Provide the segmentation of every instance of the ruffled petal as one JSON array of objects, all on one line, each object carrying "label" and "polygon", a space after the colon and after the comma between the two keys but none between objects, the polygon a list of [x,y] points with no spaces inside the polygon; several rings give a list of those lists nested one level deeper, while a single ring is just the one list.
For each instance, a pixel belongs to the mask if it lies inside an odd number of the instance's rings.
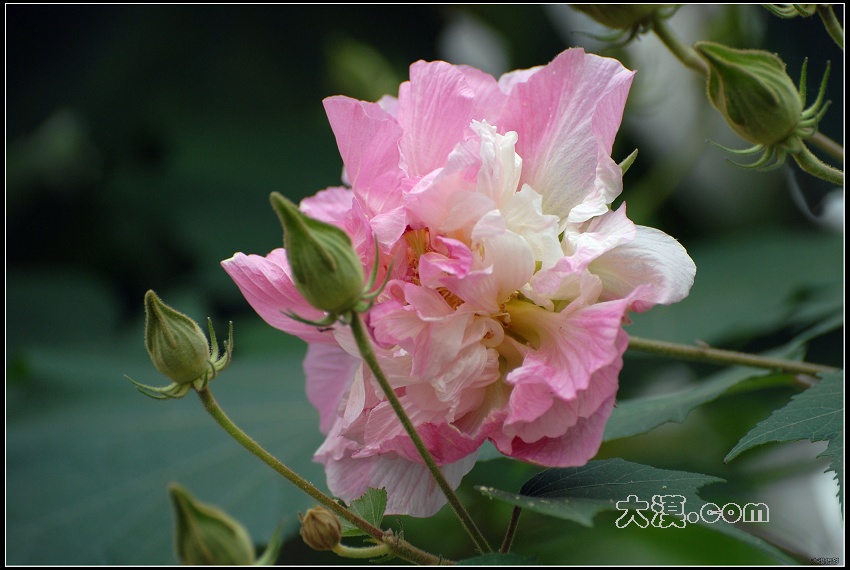
[{"label": "ruffled petal", "polygon": [[601,278],[603,285],[602,299],[615,299],[632,295],[634,299],[630,309],[637,312],[645,311],[657,304],[670,304],[681,300],[687,296],[694,282],[696,268],[694,263],[680,243],[665,233],[653,228],[638,226],[635,240],[620,245],[603,254],[590,264],[590,270]]},{"label": "ruffled petal", "polygon": [[[334,458],[333,445],[323,446],[322,454],[317,453],[316,459],[325,465],[328,487],[333,494],[349,503],[364,494],[368,488],[385,488],[388,496],[385,515],[401,514],[419,517],[430,517],[446,504],[445,496],[434,481],[427,467],[422,463],[411,461],[395,454],[378,455],[360,458],[352,458],[347,444],[342,441],[343,452],[339,458]],[[457,488],[463,478],[474,466],[477,454],[472,454],[457,462],[441,466],[441,470],[452,489]]]},{"label": "ruffled petal", "polygon": [[324,433],[328,433],[333,424],[337,420],[339,407],[343,397],[350,388],[356,372],[361,365],[361,360],[348,354],[341,348],[335,345],[314,343],[309,345],[304,363],[304,368],[306,379],[306,391],[308,399],[318,411],[320,415],[320,430]]},{"label": "ruffled petal", "polygon": [[[517,151],[523,160],[522,183],[526,183],[543,196],[543,212],[559,216],[563,223],[568,219],[574,223],[605,212],[605,206],[621,192],[621,180],[614,169],[616,165],[609,157],[633,74],[615,60],[586,54],[580,49],[571,49],[562,53],[544,68],[502,80],[511,92],[505,119],[499,125],[501,130],[512,130],[519,133]],[[580,215],[571,216],[571,210],[587,201]]]},{"label": "ruffled petal", "polygon": [[402,136],[402,130],[393,117],[376,104],[359,101],[343,96],[336,96],[324,99],[324,106],[336,138],[347,176],[355,193],[363,200],[373,215],[391,210],[401,205],[401,193],[398,189],[403,173],[399,168],[400,158],[398,146]]},{"label": "ruffled petal", "polygon": [[410,80],[400,85],[398,101],[398,121],[403,130],[400,147],[409,177],[423,176],[444,165],[449,154],[462,139],[473,118],[474,94],[462,72],[448,63],[418,61],[410,66]]}]

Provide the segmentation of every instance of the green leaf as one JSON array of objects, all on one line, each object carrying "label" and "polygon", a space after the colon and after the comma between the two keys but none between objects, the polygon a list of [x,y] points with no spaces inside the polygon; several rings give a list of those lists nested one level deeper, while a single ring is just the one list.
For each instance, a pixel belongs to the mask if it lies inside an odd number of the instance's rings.
[{"label": "green leaf", "polygon": [[[686,513],[698,512],[703,505],[708,503],[698,496],[698,489],[706,485],[725,481],[719,478],[702,474],[660,469],[618,459],[592,461],[581,467],[545,470],[533,477],[523,485],[518,494],[506,492],[489,487],[476,487],[484,495],[540,513],[576,522],[585,526],[592,526],[594,517],[602,511],[618,509],[624,513],[629,512],[625,504],[640,501],[646,502],[646,509],[650,509],[650,502],[654,496],[677,495],[684,498],[684,509]],[[794,562],[776,548],[762,540],[728,524],[697,523],[741,540],[784,562]]]},{"label": "green leaf", "polygon": [[818,456],[831,458],[829,469],[835,472],[839,485],[839,497],[843,483],[843,383],[844,375],[843,370],[823,376],[821,381],[807,390],[793,397],[790,403],[782,408],[773,412],[770,417],[761,422],[739,441],[723,461],[729,462],[743,452],[759,445],[770,442],[785,442],[802,440],[819,441],[829,441],[827,449]]},{"label": "green leaf", "polygon": [[456,565],[487,566],[508,566],[510,565],[525,566],[537,565],[537,561],[535,558],[508,553],[509,554],[490,553],[462,560],[456,562]]},{"label": "green leaf", "polygon": [[[788,379],[788,375],[771,373],[763,374],[754,374],[755,369],[747,367],[733,367],[701,380],[697,386],[669,394],[619,401],[606,424],[603,440],[607,441],[644,433],[668,422],[683,422],[694,408],[717,399],[733,387],[748,380],[756,380],[780,383]],[[799,356],[801,352],[795,345],[765,354],[780,358],[791,358],[796,352]]]},{"label": "green leaf", "polygon": [[[352,502],[347,508],[374,526],[380,528],[387,502],[387,493],[385,489],[379,489],[369,488],[364,495]],[[364,535],[365,533],[344,519],[340,519],[342,526],[343,536],[357,536]]]},{"label": "green leaf", "polygon": [[[10,390],[7,402],[7,561],[16,565],[69,564],[154,565],[175,563],[172,516],[166,486],[173,481],[186,482],[197,493],[241,520],[256,539],[265,540],[283,519],[286,534],[298,532],[297,512],[313,506],[315,501],[292,486],[227,436],[203,410],[194,393],[176,401],[153,401],[139,394],[122,374],[155,384],[159,378],[144,349],[139,328],[129,349],[117,342],[92,345],[87,349],[30,349],[25,354],[28,364],[28,380]],[[236,352],[233,364],[212,382],[212,390],[229,416],[267,449],[308,480],[324,483],[322,467],[311,460],[321,442],[317,414],[305,399],[301,369],[303,343],[285,342],[274,356],[242,358],[239,352],[239,323],[236,323]]]},{"label": "green leaf", "polygon": [[692,502],[700,502],[695,490],[705,485],[724,481],[722,479],[707,475],[659,469],[618,459],[609,459],[590,462],[582,467],[558,469],[547,469],[536,475],[523,485],[519,494],[513,494],[491,488],[478,488],[483,494],[538,512],[573,521],[586,526],[593,526],[593,517],[601,511],[616,509],[618,501],[627,501],[628,495],[634,495],[645,500],[655,495],[668,494],[682,495]]}]

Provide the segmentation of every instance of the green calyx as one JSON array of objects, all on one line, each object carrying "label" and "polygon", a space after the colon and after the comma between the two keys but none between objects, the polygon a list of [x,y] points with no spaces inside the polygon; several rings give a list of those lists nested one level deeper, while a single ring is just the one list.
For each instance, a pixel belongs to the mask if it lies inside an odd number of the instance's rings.
[{"label": "green calyx", "polygon": [[817,133],[819,124],[830,103],[824,99],[829,71],[828,63],[815,102],[806,108],[806,78],[807,62],[803,64],[799,88],[795,85],[786,72],[784,63],[774,54],[757,50],[739,50],[709,42],[699,42],[693,46],[709,66],[707,93],[712,104],[735,132],[755,146],[741,150],[723,149],[738,155],[763,154],[755,163],[738,166],[768,170],[780,167],[790,154],[804,170],[817,176],[843,185],[843,174],[829,167],[811,168],[807,159],[810,154],[804,142]]},{"label": "green calyx", "polygon": [[271,202],[284,228],[284,243],[295,286],[305,299],[314,307],[333,314],[343,313],[354,308],[362,297],[365,279],[361,261],[354,250],[349,237],[340,228],[306,216],[290,201],[278,193],[272,193]]},{"label": "green calyx", "polygon": [[339,319],[344,319],[352,311],[362,312],[368,309],[373,299],[379,294],[382,287],[376,291],[370,292],[376,281],[379,261],[379,252],[376,244],[375,264],[368,283],[364,284],[365,278],[362,263],[346,233],[339,228],[308,216],[301,212],[296,205],[275,191],[270,197],[271,203],[281,222],[284,232],[284,243],[294,285],[301,295],[314,307],[328,313],[325,319],[315,322],[306,320],[294,314],[288,313],[290,317],[301,322],[318,326],[327,326]]},{"label": "green calyx", "polygon": [[173,383],[164,387],[157,387],[141,384],[126,376],[142,393],[157,399],[181,398],[192,388],[203,390],[209,382],[222,370],[228,366],[232,358],[233,336],[233,328],[230,322],[228,339],[225,343],[225,352],[220,357],[217,341],[211,320],[209,320],[210,342],[196,322],[162,302],[153,291],[149,290],[145,296],[146,323],[145,328],[145,345],[152,361],[158,371],[170,379]]},{"label": "green calyx", "polygon": [[175,545],[178,557],[182,563],[190,565],[253,565],[256,560],[253,542],[244,526],[216,507],[198,501],[184,488],[177,484],[170,484],[169,493],[175,513]]},{"label": "green calyx", "polygon": [[796,131],[803,109],[803,102],[797,87],[786,72],[784,63],[774,54],[758,50],[740,50],[710,42],[699,42],[693,46],[709,65],[709,72],[707,88],[709,100],[736,133],[749,142],[769,146],[783,142]]},{"label": "green calyx", "polygon": [[583,13],[606,27],[618,30],[632,30],[638,28],[646,28],[659,11],[668,11],[676,5],[650,4],[570,4],[572,8]]}]

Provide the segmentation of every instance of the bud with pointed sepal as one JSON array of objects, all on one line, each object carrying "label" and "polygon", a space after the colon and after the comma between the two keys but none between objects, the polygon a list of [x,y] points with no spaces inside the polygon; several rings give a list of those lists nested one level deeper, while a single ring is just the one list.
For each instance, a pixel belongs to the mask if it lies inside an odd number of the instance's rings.
[{"label": "bud with pointed sepal", "polygon": [[192,565],[253,565],[256,559],[254,546],[245,527],[216,507],[198,501],[184,488],[177,484],[170,484],[169,493],[175,512],[175,544],[178,557],[182,563]]},{"label": "bud with pointed sepal", "polygon": [[305,215],[296,205],[275,191],[269,199],[284,229],[284,245],[291,270],[294,285],[301,295],[314,307],[329,314],[323,321],[315,322],[307,321],[293,314],[288,315],[305,323],[322,326],[330,324],[353,311],[361,312],[366,310],[380,290],[368,293],[377,278],[378,260],[377,241],[375,265],[368,283],[364,283],[365,279],[361,260],[353,248],[351,240],[342,229]]},{"label": "bud with pointed sepal", "polygon": [[583,13],[604,26],[619,30],[641,30],[649,25],[659,12],[669,12],[674,9],[676,5],[652,4],[570,4],[572,8]]},{"label": "bud with pointed sepal", "polygon": [[196,322],[184,314],[163,303],[153,291],[149,290],[145,296],[146,325],[145,330],[145,346],[157,370],[177,384],[190,383],[207,373],[211,367],[209,344],[205,335]]},{"label": "bud with pointed sepal", "polygon": [[157,369],[172,381],[170,385],[163,387],[155,387],[141,384],[125,376],[129,380],[143,393],[156,399],[179,398],[183,396],[193,387],[197,390],[203,390],[218,373],[228,366],[232,358],[233,338],[232,322],[230,323],[228,339],[225,343],[225,353],[219,357],[219,350],[211,319],[209,323],[210,339],[209,343],[197,323],[184,314],[163,303],[153,291],[149,290],[145,296],[146,325],[145,330],[145,344],[152,361]]},{"label": "bud with pointed sepal", "polygon": [[712,104],[721,114],[729,125],[739,136],[752,143],[768,146],[779,144],[789,138],[797,129],[803,109],[803,102],[797,87],[786,72],[785,65],[775,54],[759,50],[741,50],[710,42],[698,42],[693,46],[709,65],[709,73],[707,85],[708,97]]}]

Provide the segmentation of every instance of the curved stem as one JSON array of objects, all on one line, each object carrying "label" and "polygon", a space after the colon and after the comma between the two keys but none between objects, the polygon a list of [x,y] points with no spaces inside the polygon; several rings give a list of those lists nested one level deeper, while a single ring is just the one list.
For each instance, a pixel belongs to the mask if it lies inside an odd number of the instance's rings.
[{"label": "curved stem", "polygon": [[492,552],[491,548],[482,534],[476,526],[440,470],[403,408],[382,370],[371,346],[368,334],[358,313],[352,310],[351,315],[351,326],[354,337],[361,355],[378,381],[388,400],[414,445],[467,532],[470,536],[478,549],[483,553]]},{"label": "curved stem", "polygon": [[652,29],[665,46],[686,66],[700,73],[704,76],[707,76],[709,71],[707,63],[703,60],[693,48],[681,42],[667,25],[664,20],[660,18],[656,18],[652,24]]},{"label": "curved stem", "polygon": [[844,50],[844,31],[841,23],[836,16],[831,6],[827,4],[828,5],[818,5],[817,11],[823,22],[830,36],[841,49]]},{"label": "curved stem", "polygon": [[509,553],[511,547],[517,530],[519,520],[522,510],[520,506],[515,506],[512,512],[510,521],[504,538],[499,550],[500,554],[505,554]]},{"label": "curved stem", "polygon": [[807,140],[841,162],[843,163],[844,159],[844,153],[843,146],[820,132],[817,132],[808,139]]},{"label": "curved stem", "polygon": [[728,365],[737,365],[815,375],[825,373],[836,372],[836,368],[824,365],[758,356],[752,354],[700,346],[685,345],[631,336],[629,340],[629,349],[655,353],[675,358],[702,361]]},{"label": "curved stem", "polygon": [[385,532],[348,510],[290,469],[267,451],[243,431],[229,418],[218,404],[208,387],[197,392],[206,410],[221,427],[242,446],[311,497],[336,514],[383,544],[387,544],[394,554],[408,561],[420,564],[439,564],[447,561],[417,548],[402,540],[393,539],[391,543],[384,543]]},{"label": "curved stem", "polygon": [[844,172],[824,163],[818,158],[803,144],[800,151],[796,152],[792,155],[795,160],[802,170],[812,175],[842,187],[844,186]]}]

